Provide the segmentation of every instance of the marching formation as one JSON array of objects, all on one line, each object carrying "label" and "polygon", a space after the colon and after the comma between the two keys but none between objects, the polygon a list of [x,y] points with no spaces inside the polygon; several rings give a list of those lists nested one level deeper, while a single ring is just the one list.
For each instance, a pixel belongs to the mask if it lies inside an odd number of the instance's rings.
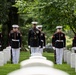
[{"label": "marching formation", "polygon": [[[32,28],[29,29],[28,34],[28,47],[30,51],[30,55],[32,56],[38,53],[39,55],[43,55],[43,49],[45,49],[46,45],[46,40],[45,36],[46,36],[44,32],[43,31],[43,25],[38,25],[38,22],[34,21],[30,24],[32,24]],[[65,48],[66,50],[66,38],[65,34],[62,30],[62,26],[57,26],[56,28],[56,32],[53,34],[52,39],[52,46],[54,54],[54,61],[55,59],[54,63],[57,64],[62,64],[63,58],[63,53]],[[12,29],[9,34],[9,44],[11,47],[11,63],[16,64],[20,63],[19,62],[20,52],[22,41],[22,35],[19,29],[19,26],[15,24],[13,26],[12,24]],[[72,51],[73,49],[76,54],[76,35],[75,35],[72,41]],[[2,51],[2,34],[0,31],[0,51]]]},{"label": "marching formation", "polygon": [[[27,66],[30,70],[32,67],[32,70],[30,72],[34,71],[33,70],[35,66],[35,69],[38,69],[38,67],[45,69],[42,67],[46,67],[44,68],[50,70],[46,72],[49,73],[51,72],[48,72],[52,70],[51,69],[53,70],[55,70],[50,67],[49,69],[49,66],[47,65],[51,65],[51,62],[53,66],[53,62],[52,62],[48,60],[47,59],[47,58],[43,56],[43,49],[45,49],[46,45],[46,39],[45,35],[46,36],[44,32],[43,31],[43,25],[38,25],[38,22],[34,22],[36,21],[32,22],[32,28],[29,29],[28,34],[28,47],[30,51],[30,56],[28,60],[23,61],[21,65],[27,70]],[[66,49],[66,36],[64,32],[62,30],[62,26],[57,26],[56,28],[56,32],[53,34],[52,39],[52,46],[54,54],[54,61],[55,59],[54,63],[56,64],[60,64],[60,66],[63,62],[63,58],[65,63],[66,62],[68,63],[66,64],[71,64],[71,68],[75,68],[76,62],[76,61],[74,61],[76,58],[75,59],[76,55],[76,34],[74,37],[72,43],[72,47],[73,53],[70,51]],[[11,63],[16,64],[20,63],[19,62],[20,52],[22,41],[22,35],[19,29],[19,26],[17,25],[12,25],[12,29],[9,34],[9,46],[11,47],[7,47],[7,48],[3,50],[3,53],[1,52],[0,53],[1,57],[0,56],[1,61],[0,59],[0,64],[4,65],[2,63],[4,62],[5,63],[10,60],[11,57]],[[2,33],[0,33],[0,52],[1,50],[2,52]],[[3,55],[4,57],[4,59],[2,59]],[[21,68],[19,72],[21,71],[22,72]],[[68,75],[66,72],[65,75]],[[28,74],[29,72],[25,72]],[[41,74],[43,71],[41,72],[40,70]],[[61,75],[60,72],[59,74]],[[7,60],[6,58],[7,56]],[[11,75],[10,73],[9,75]],[[12,75],[14,75],[13,73]],[[5,61],[2,61],[3,60]],[[38,60],[40,61],[37,61]],[[41,66],[38,66],[39,65]]]}]

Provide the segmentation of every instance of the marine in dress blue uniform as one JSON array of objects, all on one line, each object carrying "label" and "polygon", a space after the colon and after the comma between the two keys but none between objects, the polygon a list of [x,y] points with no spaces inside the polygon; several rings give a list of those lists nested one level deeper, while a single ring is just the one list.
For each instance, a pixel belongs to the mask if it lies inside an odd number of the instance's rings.
[{"label": "marine in dress blue uniform", "polygon": [[37,22],[32,22],[32,27],[29,31],[28,34],[28,47],[32,50],[30,51],[32,56],[34,53],[38,53],[40,45],[40,31],[36,28]]},{"label": "marine in dress blue uniform", "polygon": [[72,48],[74,51],[75,54],[76,52],[76,33],[72,41]]},{"label": "marine in dress blue uniform", "polygon": [[19,26],[17,25],[12,25],[13,29],[13,31],[12,29],[9,35],[10,41],[10,45],[12,49],[12,60],[13,64],[18,64],[19,60],[20,51],[21,45],[21,38],[22,36],[19,30],[18,31]]},{"label": "marine in dress blue uniform", "polygon": [[66,46],[66,40],[65,35],[62,31],[62,26],[57,26],[56,28],[57,30],[54,34],[52,38],[52,44],[53,48],[55,51],[56,56],[55,58],[56,60],[55,59],[56,62],[54,63],[58,64],[62,64],[63,52],[63,50]]},{"label": "marine in dress blue uniform", "polygon": [[42,30],[42,25],[37,25],[37,29],[41,32],[40,39],[40,46],[41,46],[39,50],[39,53],[43,54],[43,50],[45,47],[45,34]]}]

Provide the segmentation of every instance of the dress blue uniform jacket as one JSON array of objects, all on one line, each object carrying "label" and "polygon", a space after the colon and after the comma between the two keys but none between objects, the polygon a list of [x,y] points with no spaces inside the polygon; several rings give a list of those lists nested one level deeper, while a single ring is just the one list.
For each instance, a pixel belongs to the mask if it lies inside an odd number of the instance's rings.
[{"label": "dress blue uniform jacket", "polygon": [[75,35],[72,41],[72,47],[76,47],[76,37]]},{"label": "dress blue uniform jacket", "polygon": [[57,32],[53,35],[52,40],[52,45],[57,48],[62,48],[66,46],[66,41],[65,34],[62,32]]},{"label": "dress blue uniform jacket", "polygon": [[12,48],[17,48],[21,47],[21,34],[18,30],[18,32],[11,31],[9,35],[10,43],[10,44]]},{"label": "dress blue uniform jacket", "polygon": [[35,28],[31,28],[29,31],[28,36],[28,45],[32,47],[39,47],[40,45],[40,31],[39,30]]},{"label": "dress blue uniform jacket", "polygon": [[45,35],[42,31],[41,34],[41,38],[40,36],[41,40],[41,49],[44,45],[45,47]]}]

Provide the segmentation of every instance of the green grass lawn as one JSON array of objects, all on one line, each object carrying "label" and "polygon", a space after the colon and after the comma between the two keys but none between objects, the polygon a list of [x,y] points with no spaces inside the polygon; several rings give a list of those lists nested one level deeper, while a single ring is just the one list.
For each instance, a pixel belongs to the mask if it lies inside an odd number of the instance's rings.
[{"label": "green grass lawn", "polygon": [[[0,65],[0,75],[7,75],[8,73],[20,68],[20,64],[11,64],[9,61],[8,63],[1,67]],[[72,69],[69,64],[68,66],[66,63],[61,64],[63,65],[56,65],[55,63],[54,68],[55,68],[65,71],[68,73],[70,74],[68,75],[76,75],[75,70],[76,69]],[[30,54],[29,52],[21,52],[20,57],[20,62],[24,60],[29,58]],[[53,53],[48,53],[44,52],[43,56],[47,57],[47,59],[54,62],[54,57]]]}]

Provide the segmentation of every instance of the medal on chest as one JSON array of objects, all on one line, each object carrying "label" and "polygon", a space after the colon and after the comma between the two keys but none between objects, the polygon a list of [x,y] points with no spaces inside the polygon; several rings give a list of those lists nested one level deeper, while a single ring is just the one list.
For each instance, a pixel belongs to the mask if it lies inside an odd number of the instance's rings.
[{"label": "medal on chest", "polygon": [[63,34],[61,34],[61,37],[63,37]]}]

